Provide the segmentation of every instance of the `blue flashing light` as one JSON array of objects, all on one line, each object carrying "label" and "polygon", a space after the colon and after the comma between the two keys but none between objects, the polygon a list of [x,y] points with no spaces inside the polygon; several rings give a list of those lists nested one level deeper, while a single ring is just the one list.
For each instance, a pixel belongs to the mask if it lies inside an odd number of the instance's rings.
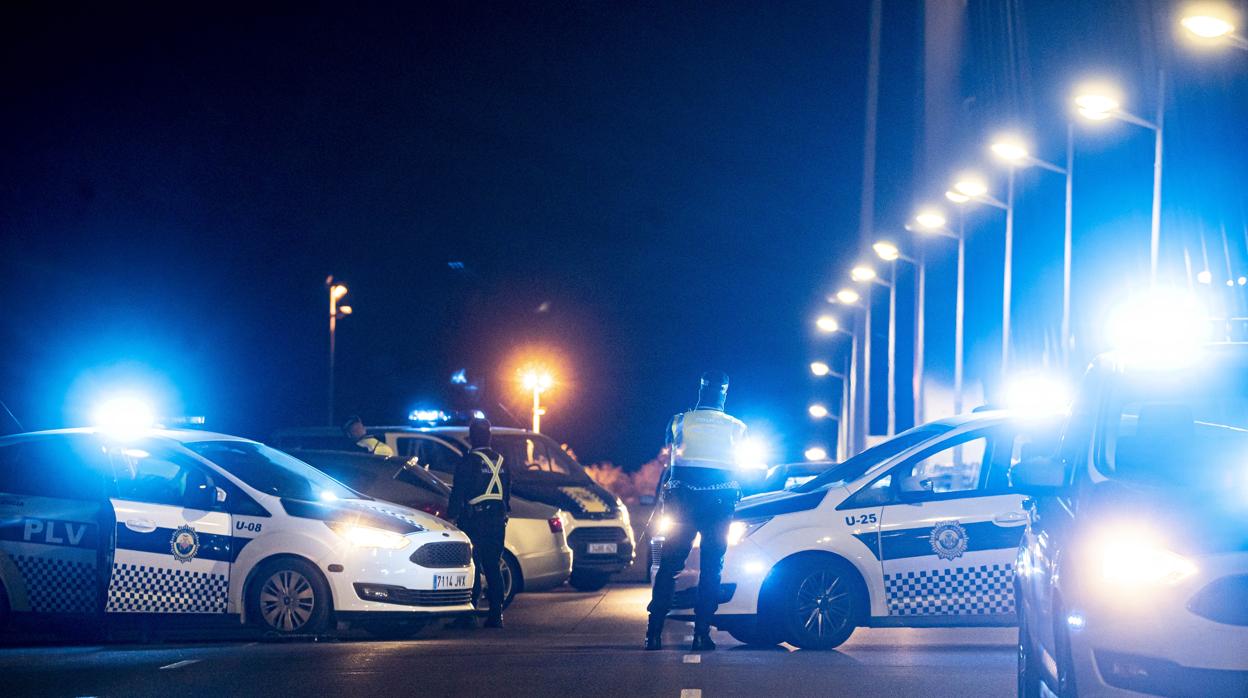
[{"label": "blue flashing light", "polygon": [[134,438],[155,426],[155,415],[149,403],[140,397],[132,395],[124,395],[107,400],[96,408],[92,414],[93,426],[117,438]]},{"label": "blue flashing light", "polygon": [[466,369],[461,368],[451,375],[450,382],[457,385],[466,385],[468,381],[466,374]]},{"label": "blue flashing light", "polygon": [[408,416],[408,421],[429,423],[438,422],[444,422],[450,420],[450,415],[440,410],[428,409],[417,409],[411,411]]}]

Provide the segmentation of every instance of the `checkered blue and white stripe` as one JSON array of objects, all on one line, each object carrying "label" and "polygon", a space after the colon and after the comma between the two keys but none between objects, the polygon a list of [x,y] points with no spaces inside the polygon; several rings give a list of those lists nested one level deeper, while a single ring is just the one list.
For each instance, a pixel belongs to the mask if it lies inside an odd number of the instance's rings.
[{"label": "checkered blue and white stripe", "polygon": [[96,583],[96,563],[70,560],[44,556],[13,555],[11,558],[20,572],[25,583],[27,597],[31,611],[47,613],[96,613],[97,590]]},{"label": "checkered blue and white stripe", "polygon": [[889,615],[899,616],[1011,614],[1015,611],[1012,564],[994,564],[934,570],[909,571],[893,575],[885,575],[885,584]]},{"label": "checkered blue and white stripe", "polygon": [[227,609],[228,578],[224,575],[132,564],[114,564],[106,611],[111,612],[150,613],[224,613]]}]

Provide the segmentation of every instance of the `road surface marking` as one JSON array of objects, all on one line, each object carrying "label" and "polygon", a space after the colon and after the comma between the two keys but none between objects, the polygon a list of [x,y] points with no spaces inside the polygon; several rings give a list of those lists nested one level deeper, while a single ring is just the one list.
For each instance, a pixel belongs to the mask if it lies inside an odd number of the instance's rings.
[{"label": "road surface marking", "polygon": [[186,660],[183,660],[160,667],[161,670],[167,670],[176,669],[191,665],[199,662],[201,660],[195,659],[190,659]]},{"label": "road surface marking", "polygon": [[680,698],[701,698],[702,693],[701,689],[682,689],[680,694]]},{"label": "road surface marking", "polygon": [[683,658],[683,663],[690,664],[697,664],[701,662],[701,654],[686,654]]}]

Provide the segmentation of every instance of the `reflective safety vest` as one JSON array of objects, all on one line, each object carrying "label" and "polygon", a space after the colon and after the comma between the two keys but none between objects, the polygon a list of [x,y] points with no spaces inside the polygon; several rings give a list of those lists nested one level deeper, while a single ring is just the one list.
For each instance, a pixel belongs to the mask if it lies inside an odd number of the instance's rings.
[{"label": "reflective safety vest", "polygon": [[735,447],[745,436],[746,426],[743,422],[720,410],[696,409],[676,415],[672,420],[671,433],[675,465],[687,467],[702,467],[722,469],[736,469]]},{"label": "reflective safety vest", "polygon": [[476,455],[487,465],[491,473],[491,478],[484,493],[469,500],[469,505],[475,505],[487,501],[503,501],[503,490],[501,478],[501,469],[503,461],[503,457],[500,453],[493,462],[482,451],[471,451]]},{"label": "reflective safety vest", "polygon": [[395,455],[394,451],[384,442],[372,436],[366,436],[357,441],[356,445],[366,450],[371,454],[390,457]]}]

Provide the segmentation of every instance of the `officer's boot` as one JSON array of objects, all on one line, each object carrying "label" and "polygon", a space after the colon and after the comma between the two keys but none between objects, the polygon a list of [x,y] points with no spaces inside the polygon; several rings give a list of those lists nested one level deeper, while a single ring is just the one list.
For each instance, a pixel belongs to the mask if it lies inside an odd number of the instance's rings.
[{"label": "officer's boot", "polygon": [[644,643],[644,649],[648,651],[662,650],[662,641],[663,619],[659,619],[657,623],[652,615],[648,625]]},{"label": "officer's boot", "polygon": [[713,651],[717,648],[710,636],[708,627],[695,626],[694,636],[691,647],[691,652],[706,652]]},{"label": "officer's boot", "polygon": [[496,610],[492,605],[490,611],[484,624],[484,628],[491,628],[500,629],[504,627],[503,614],[501,610]]}]

